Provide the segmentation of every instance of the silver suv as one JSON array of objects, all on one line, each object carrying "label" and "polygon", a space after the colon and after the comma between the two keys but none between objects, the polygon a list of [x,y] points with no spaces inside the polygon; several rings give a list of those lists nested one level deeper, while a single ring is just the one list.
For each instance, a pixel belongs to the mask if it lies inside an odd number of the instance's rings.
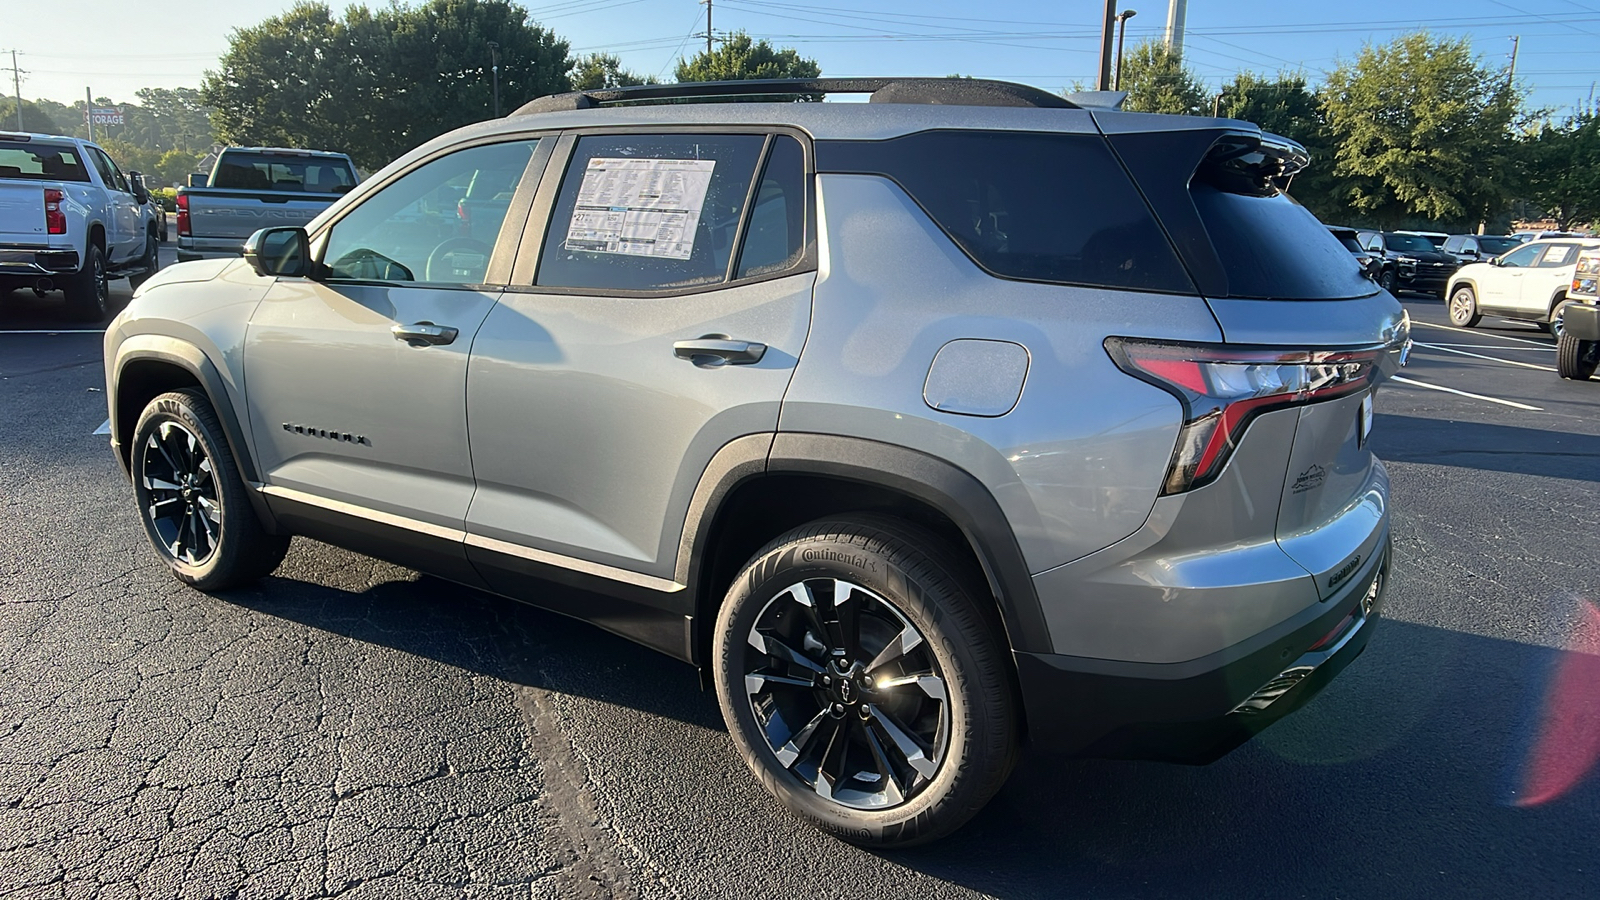
[{"label": "silver suv", "polygon": [[[958,828],[1002,786],[1023,743],[1082,755],[1211,761],[1306,700],[1366,646],[1390,567],[1387,473],[1367,447],[1374,389],[1404,358],[1410,323],[1319,222],[1283,192],[1307,157],[1299,147],[1242,122],[1089,109],[1031,88],[987,81],[885,79],[657,86],[556,96],[431,141],[385,168],[309,224],[257,232],[242,259],[182,263],[150,280],[105,335],[113,440],[154,548],[179,579],[208,592],[244,583],[278,566],[291,535],[307,535],[580,618],[709,671],[732,738],[758,779],[795,814],[849,841],[883,846],[931,840]],[[870,91],[872,103],[692,102],[722,94],[817,94]]]}]

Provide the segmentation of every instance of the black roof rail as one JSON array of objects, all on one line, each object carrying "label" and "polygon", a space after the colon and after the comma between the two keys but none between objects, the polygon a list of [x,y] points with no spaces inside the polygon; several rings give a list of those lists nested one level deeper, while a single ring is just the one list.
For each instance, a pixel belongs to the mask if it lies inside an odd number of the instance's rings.
[{"label": "black roof rail", "polygon": [[799,96],[849,93],[869,93],[869,102],[915,104],[1020,107],[1069,109],[1080,108],[1077,103],[1035,87],[1008,82],[965,78],[838,78],[753,80],[645,85],[571,92],[538,97],[514,111],[512,116],[593,108],[608,104],[630,104],[726,98],[791,98]]}]

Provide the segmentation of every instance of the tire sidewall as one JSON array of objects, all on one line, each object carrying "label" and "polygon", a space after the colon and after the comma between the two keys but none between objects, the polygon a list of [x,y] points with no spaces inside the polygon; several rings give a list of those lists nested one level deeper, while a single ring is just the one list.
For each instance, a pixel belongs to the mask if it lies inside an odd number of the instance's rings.
[{"label": "tire sidewall", "polygon": [[1399,292],[1397,278],[1392,270],[1386,270],[1381,272],[1378,278],[1378,283],[1380,287],[1392,294],[1397,296]]},{"label": "tire sidewall", "polygon": [[[1462,286],[1452,291],[1446,301],[1448,316],[1452,324],[1461,327],[1469,327],[1475,317],[1476,303],[1475,293],[1470,287]],[[1458,316],[1457,311],[1457,302],[1458,298],[1465,298],[1465,312]]]},{"label": "tire sidewall", "polygon": [[[219,447],[220,439],[202,422],[193,405],[193,400],[183,393],[160,395],[147,406],[136,425],[129,463],[141,524],[154,549],[179,580],[192,585],[201,585],[212,577],[232,550],[233,529],[231,519],[237,498],[233,496],[220,453],[227,453],[226,446]],[[221,514],[212,553],[200,565],[192,565],[171,555],[161,541],[148,514],[149,493],[144,484],[144,448],[151,434],[163,421],[177,421],[194,434],[211,464],[217,504]]]},{"label": "tire sidewall", "polygon": [[[923,831],[923,819],[958,787],[964,771],[960,754],[971,753],[976,719],[984,713],[973,689],[977,666],[961,643],[953,639],[928,588],[884,555],[866,550],[858,543],[825,537],[792,541],[758,558],[735,581],[718,619],[712,662],[718,698],[734,740],[765,786],[791,811],[819,829],[853,843],[905,842]],[[760,613],[778,592],[809,578],[840,578],[869,589],[891,604],[921,632],[942,671],[946,685],[949,738],[936,778],[907,803],[884,811],[859,810],[825,800],[780,763],[762,735],[743,686],[745,640]]]}]

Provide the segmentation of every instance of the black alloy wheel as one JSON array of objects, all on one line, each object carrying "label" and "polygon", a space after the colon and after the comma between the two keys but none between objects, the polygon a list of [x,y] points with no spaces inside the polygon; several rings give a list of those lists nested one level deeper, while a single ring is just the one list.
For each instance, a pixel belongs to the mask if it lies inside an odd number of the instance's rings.
[{"label": "black alloy wheel", "polygon": [[1386,291],[1398,297],[1397,277],[1393,270],[1384,270],[1378,277],[1378,284]]},{"label": "black alloy wheel", "polygon": [[814,578],[792,584],[767,602],[748,631],[744,660],[744,685],[750,707],[769,749],[783,766],[821,798],[855,809],[881,809],[901,805],[925,789],[936,775],[950,740],[949,702],[944,676],[922,633],[886,599],[862,586],[842,579]]},{"label": "black alloy wheel", "polygon": [[268,534],[254,512],[218,419],[205,394],[189,389],[161,394],[148,403],[133,432],[129,460],[136,501],[147,536],[176,579],[202,590],[218,590],[251,581],[274,570],[287,552],[289,537]]},{"label": "black alloy wheel", "polygon": [[141,259],[141,267],[145,269],[143,273],[129,276],[129,284],[131,288],[137,289],[159,270],[159,244],[154,230],[147,233],[145,251]]}]

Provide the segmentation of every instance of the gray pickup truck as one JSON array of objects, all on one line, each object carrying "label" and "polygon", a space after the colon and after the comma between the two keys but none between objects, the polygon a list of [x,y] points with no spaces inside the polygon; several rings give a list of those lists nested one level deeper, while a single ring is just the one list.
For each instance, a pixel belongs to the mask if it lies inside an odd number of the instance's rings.
[{"label": "gray pickup truck", "polygon": [[305,225],[336,199],[351,190],[359,180],[353,162],[345,154],[298,149],[238,147],[222,150],[210,175],[192,175],[189,187],[179,189],[176,199],[179,261],[241,255],[244,240],[261,227]]}]

